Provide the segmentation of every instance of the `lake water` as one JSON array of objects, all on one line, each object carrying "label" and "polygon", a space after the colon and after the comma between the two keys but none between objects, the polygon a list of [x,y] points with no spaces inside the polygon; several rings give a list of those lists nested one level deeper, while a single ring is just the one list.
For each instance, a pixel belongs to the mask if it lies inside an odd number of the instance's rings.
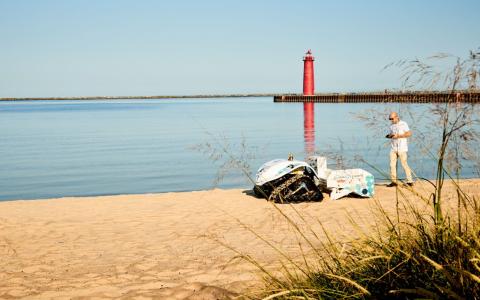
[{"label": "lake water", "polygon": [[[252,176],[262,163],[275,158],[286,158],[290,152],[300,160],[313,151],[330,156],[329,165],[334,169],[338,162],[346,167],[360,166],[374,173],[378,181],[385,178],[372,167],[353,159],[358,155],[380,170],[387,170],[389,148],[384,136],[388,129],[379,132],[366,126],[354,116],[371,108],[382,111],[402,110],[399,104],[316,104],[309,107],[299,103],[273,103],[272,98],[221,98],[216,99],[127,100],[110,101],[40,101],[0,102],[0,200],[52,198],[56,197],[200,190],[216,187],[227,188],[251,188],[251,184],[236,164],[232,164],[232,158],[240,158]],[[418,176],[432,177],[434,166],[433,160],[418,152],[412,141],[409,161]],[[418,112],[425,111],[430,105],[408,105],[410,109]],[[464,177],[474,176],[474,166],[467,165],[464,169]],[[386,122],[386,115],[378,115],[380,125]],[[398,174],[403,177],[403,170]]]}]

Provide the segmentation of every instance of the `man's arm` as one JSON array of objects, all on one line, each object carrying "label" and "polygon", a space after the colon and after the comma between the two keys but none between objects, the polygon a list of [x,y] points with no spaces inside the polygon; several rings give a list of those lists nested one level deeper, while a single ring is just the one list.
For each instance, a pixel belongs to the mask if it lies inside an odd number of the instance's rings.
[{"label": "man's arm", "polygon": [[406,131],[405,133],[401,134],[397,134],[393,135],[394,140],[395,139],[402,138],[407,138],[411,136],[412,134],[412,132],[410,131]]}]

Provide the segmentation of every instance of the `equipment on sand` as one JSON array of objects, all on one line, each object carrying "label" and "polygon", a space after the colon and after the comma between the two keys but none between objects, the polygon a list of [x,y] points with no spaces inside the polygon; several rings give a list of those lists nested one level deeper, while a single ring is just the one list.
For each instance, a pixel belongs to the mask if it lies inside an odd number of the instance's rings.
[{"label": "equipment on sand", "polygon": [[327,168],[327,161],[325,157],[317,156],[312,156],[308,157],[307,162],[294,160],[292,155],[287,159],[278,159],[272,160],[262,165],[257,171],[256,176],[255,185],[253,191],[259,197],[263,197],[270,201],[279,202],[320,201],[323,199],[322,191],[330,194],[330,198],[335,200],[350,194],[354,194],[361,197],[372,197],[374,193],[374,176],[370,173],[362,169],[331,170]]}]

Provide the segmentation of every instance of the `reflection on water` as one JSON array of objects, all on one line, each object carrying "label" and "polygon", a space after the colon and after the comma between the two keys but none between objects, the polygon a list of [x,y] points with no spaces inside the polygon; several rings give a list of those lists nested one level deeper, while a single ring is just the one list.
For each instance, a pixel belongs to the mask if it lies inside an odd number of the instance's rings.
[{"label": "reflection on water", "polygon": [[305,156],[309,156],[314,154],[315,150],[315,118],[314,103],[303,103],[304,119],[304,134],[305,152]]}]

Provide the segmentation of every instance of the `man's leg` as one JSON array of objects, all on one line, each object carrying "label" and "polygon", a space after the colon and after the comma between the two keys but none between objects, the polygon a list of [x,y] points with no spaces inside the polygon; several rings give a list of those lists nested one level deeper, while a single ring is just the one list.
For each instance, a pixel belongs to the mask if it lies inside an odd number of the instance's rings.
[{"label": "man's leg", "polygon": [[390,174],[392,184],[397,182],[397,170],[396,172],[397,164],[397,153],[393,151],[390,151]]},{"label": "man's leg", "polygon": [[403,168],[404,168],[407,180],[407,183],[413,183],[411,172],[411,170],[407,162],[407,152],[399,152],[398,154]]}]

